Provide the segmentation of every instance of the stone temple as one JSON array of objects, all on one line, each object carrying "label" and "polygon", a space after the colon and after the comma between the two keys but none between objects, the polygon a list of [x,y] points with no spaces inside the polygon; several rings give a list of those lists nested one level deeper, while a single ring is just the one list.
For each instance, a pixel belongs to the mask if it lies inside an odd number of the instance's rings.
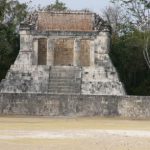
[{"label": "stone temple", "polygon": [[0,92],[5,93],[35,93],[56,94],[99,95],[125,95],[125,91],[122,84],[119,80],[116,70],[111,61],[108,54],[110,49],[110,36],[111,38],[110,28],[105,21],[102,20],[100,16],[92,12],[80,11],[54,12],[37,12],[28,17],[20,26],[20,51],[14,63],[10,68],[5,78],[0,85]]}]

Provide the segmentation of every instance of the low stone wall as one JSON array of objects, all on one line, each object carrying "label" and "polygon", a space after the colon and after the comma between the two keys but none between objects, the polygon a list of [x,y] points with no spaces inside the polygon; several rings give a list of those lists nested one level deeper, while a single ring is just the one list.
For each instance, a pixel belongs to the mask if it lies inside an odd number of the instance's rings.
[{"label": "low stone wall", "polygon": [[61,95],[39,94],[34,94],[4,93],[0,93],[0,113],[6,115],[27,115],[48,116],[109,116],[118,116],[129,119],[150,119],[150,97],[130,96],[105,96],[83,95]]}]

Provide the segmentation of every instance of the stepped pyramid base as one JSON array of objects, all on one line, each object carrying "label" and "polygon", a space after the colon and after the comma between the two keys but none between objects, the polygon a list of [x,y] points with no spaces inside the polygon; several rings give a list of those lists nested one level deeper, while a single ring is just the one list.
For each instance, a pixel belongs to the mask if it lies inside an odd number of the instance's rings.
[{"label": "stepped pyramid base", "polygon": [[65,94],[72,95],[70,94],[97,95],[125,95],[121,82],[119,82],[117,75],[117,74],[114,70],[109,68],[107,69],[104,67],[85,67],[61,66],[53,66],[55,67],[47,66],[39,66],[31,65],[33,66],[21,65],[12,65],[6,76],[6,79],[1,82],[0,87],[0,91],[4,93],[37,93],[58,94]]}]

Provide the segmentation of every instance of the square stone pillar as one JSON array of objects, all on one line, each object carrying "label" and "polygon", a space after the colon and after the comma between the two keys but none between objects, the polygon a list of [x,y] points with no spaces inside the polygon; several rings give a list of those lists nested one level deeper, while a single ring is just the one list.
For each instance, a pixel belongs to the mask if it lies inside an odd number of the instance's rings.
[{"label": "square stone pillar", "polygon": [[33,40],[33,65],[38,65],[38,39],[36,38],[34,39]]},{"label": "square stone pillar", "polygon": [[90,44],[90,66],[94,67],[95,65],[95,41],[93,39]]},{"label": "square stone pillar", "polygon": [[80,40],[79,39],[75,39],[74,42],[74,46],[73,59],[73,66],[80,66]]},{"label": "square stone pillar", "polygon": [[28,51],[26,52],[31,51],[32,41],[32,36],[30,32],[31,31],[26,30],[22,30],[19,32],[20,36],[20,51]]},{"label": "square stone pillar", "polygon": [[105,31],[101,32],[100,32],[97,38],[99,42],[99,53],[101,53],[108,54],[110,49],[110,36],[111,36],[109,32]]},{"label": "square stone pillar", "polygon": [[54,40],[50,39],[48,39],[47,44],[47,65],[53,66],[54,64]]},{"label": "square stone pillar", "polygon": [[32,50],[33,46],[32,48],[33,41],[32,43],[33,39],[33,36],[31,34],[29,29],[21,29],[19,33],[20,35],[20,50],[18,55],[14,64],[17,65],[15,64],[19,65],[17,64],[22,65],[32,65],[33,61],[33,48]]}]

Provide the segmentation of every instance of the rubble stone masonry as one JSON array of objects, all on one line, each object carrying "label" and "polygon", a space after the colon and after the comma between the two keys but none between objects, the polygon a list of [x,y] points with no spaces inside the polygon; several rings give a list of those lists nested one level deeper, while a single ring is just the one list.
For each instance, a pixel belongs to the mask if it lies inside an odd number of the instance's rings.
[{"label": "rubble stone masonry", "polygon": [[47,116],[96,116],[115,117],[119,117],[129,119],[150,119],[150,97],[134,96],[117,96],[83,95],[68,95],[46,94],[40,94],[34,93],[36,94],[20,93],[0,93],[0,114],[5,115],[24,115]]}]

